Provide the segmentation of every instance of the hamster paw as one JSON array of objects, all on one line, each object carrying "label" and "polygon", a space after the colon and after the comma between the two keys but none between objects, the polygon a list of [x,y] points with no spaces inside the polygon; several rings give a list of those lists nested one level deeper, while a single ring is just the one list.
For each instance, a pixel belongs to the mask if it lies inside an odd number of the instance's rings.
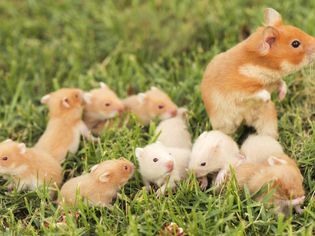
[{"label": "hamster paw", "polygon": [[256,93],[255,97],[258,99],[264,101],[262,102],[267,102],[271,100],[271,95],[267,90],[263,89]]},{"label": "hamster paw", "polygon": [[224,183],[226,175],[227,175],[227,170],[225,169],[221,169],[223,170],[220,170],[215,180],[215,186],[218,187],[222,185]]},{"label": "hamster paw", "polygon": [[287,92],[287,87],[286,83],[282,80],[278,90],[279,92],[279,93],[278,97],[281,102],[285,97]]},{"label": "hamster paw", "polygon": [[198,179],[199,181],[200,186],[201,190],[205,190],[206,189],[208,185],[208,181],[207,176],[204,176]]},{"label": "hamster paw", "polygon": [[299,214],[302,214],[304,212],[304,208],[303,210],[299,205],[295,206],[294,207],[295,211]]}]

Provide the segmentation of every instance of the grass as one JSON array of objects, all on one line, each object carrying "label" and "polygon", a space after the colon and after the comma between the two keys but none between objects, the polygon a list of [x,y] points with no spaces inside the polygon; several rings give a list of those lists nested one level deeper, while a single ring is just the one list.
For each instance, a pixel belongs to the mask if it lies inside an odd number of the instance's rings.
[{"label": "grass", "polygon": [[[176,103],[188,107],[191,112],[189,122],[194,138],[203,131],[211,128],[201,100],[199,86],[205,66],[214,55],[231,47],[241,40],[247,31],[252,31],[262,23],[262,11],[267,6],[278,9],[286,20],[315,36],[315,15],[312,10],[315,6],[314,0],[268,1],[232,0],[195,1],[189,0],[160,1],[122,0],[113,1],[37,0],[20,1],[0,1],[0,140],[11,138],[32,146],[43,132],[47,121],[47,109],[39,103],[40,98],[47,93],[62,87],[79,87],[86,90],[96,87],[99,81],[104,81],[122,97],[127,96],[127,90],[142,91],[154,85],[167,91]],[[40,189],[34,192],[6,192],[7,182],[0,178],[0,229],[4,234],[25,235],[47,234],[74,235],[92,234],[109,235],[156,235],[165,223],[175,222],[190,235],[214,235],[218,234],[239,235],[314,235],[315,203],[314,199],[315,191],[315,74],[312,66],[286,78],[289,88],[288,95],[282,103],[276,102],[279,118],[280,140],[286,152],[297,160],[304,177],[304,186],[307,193],[305,211],[301,216],[294,214],[286,218],[276,217],[261,204],[252,200],[248,194],[239,192],[232,182],[223,194],[215,194],[212,189],[202,192],[193,178],[184,181],[174,195],[157,199],[154,194],[143,192],[139,173],[123,188],[112,209],[89,207],[83,204],[79,206],[80,215],[78,219],[67,213],[65,226],[57,226],[63,213],[48,197],[47,191]],[[63,166],[65,179],[79,175],[100,161],[124,156],[137,164],[134,154],[135,147],[146,145],[153,136],[155,124],[146,131],[134,121],[131,129],[124,127],[118,130],[109,130],[102,135],[102,142],[100,146],[82,142],[79,152],[75,155],[69,155]]]}]

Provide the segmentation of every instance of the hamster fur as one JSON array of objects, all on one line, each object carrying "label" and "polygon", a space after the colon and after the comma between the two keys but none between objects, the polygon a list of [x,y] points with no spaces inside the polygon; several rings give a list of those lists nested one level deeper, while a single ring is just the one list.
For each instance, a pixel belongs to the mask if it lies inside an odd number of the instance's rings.
[{"label": "hamster fur", "polygon": [[63,88],[47,95],[41,99],[42,104],[47,104],[49,111],[49,120],[46,129],[43,134],[35,145],[35,147],[43,150],[51,154],[58,162],[63,162],[68,152],[74,153],[79,149],[80,137],[82,135],[91,140],[96,140],[90,133],[88,129],[82,120],[82,116],[84,103],[84,93],[79,89]]},{"label": "hamster fur", "polygon": [[88,128],[93,132],[91,133],[99,134],[104,126],[106,121],[115,117],[120,114],[124,111],[124,104],[110,88],[102,82],[100,84],[100,88],[92,90],[85,94],[88,100],[84,108],[83,119]]},{"label": "hamster fur", "polygon": [[135,115],[140,122],[145,125],[149,124],[152,119],[158,118],[162,120],[172,117],[176,116],[177,112],[177,107],[167,94],[161,90],[155,87],[150,87],[152,88],[144,93],[136,95],[131,96],[123,100],[126,110]]},{"label": "hamster fur", "polygon": [[27,148],[24,143],[18,143],[11,140],[6,140],[0,144],[0,175],[8,175],[13,177],[14,185],[16,185],[17,189],[20,190],[26,189],[33,190],[40,186],[44,184],[56,187],[60,185],[62,181],[62,169],[59,163],[55,160],[47,153],[43,151],[36,148]]},{"label": "hamster fur", "polygon": [[271,156],[264,161],[257,163],[245,162],[235,168],[235,176],[239,186],[242,188],[246,186],[252,195],[257,192],[265,185],[271,183],[270,189],[258,196],[257,200],[262,200],[264,196],[272,190],[275,191],[271,197],[270,202],[275,205],[278,211],[287,214],[290,204],[294,207],[298,213],[301,213],[300,205],[304,202],[305,196],[303,185],[303,177],[295,162],[290,158],[285,155],[280,155],[276,156]]},{"label": "hamster fur", "polygon": [[61,190],[61,194],[60,203],[66,203],[71,205],[75,205],[77,201],[77,194],[85,200],[91,205],[100,206],[109,206],[116,195],[120,188],[124,186],[132,176],[134,172],[134,165],[129,161],[125,159],[119,159],[117,160],[108,160],[101,163],[92,167],[90,173],[86,174],[73,178],[69,180],[62,186]]},{"label": "hamster fur", "polygon": [[159,134],[157,141],[159,141],[168,147],[184,148],[185,149],[191,150],[192,147],[191,136],[188,130],[187,122],[186,117],[187,110],[184,108],[179,108],[176,116],[172,118],[170,118],[160,122],[156,130],[156,134]]},{"label": "hamster fur", "polygon": [[198,137],[193,145],[190,159],[189,168],[191,170],[196,174],[196,176],[200,181],[201,187],[202,189],[206,188],[208,184],[207,175],[211,173],[218,172],[215,182],[216,186],[220,185],[223,181],[229,169],[229,165],[234,166],[244,159],[240,152],[238,146],[234,140],[220,131],[210,131],[203,133]]},{"label": "hamster fur", "polygon": [[272,155],[279,154],[284,154],[283,148],[282,147],[279,142],[272,137],[271,136],[261,135],[250,135],[244,142],[241,147],[241,153],[246,157],[246,161],[249,162],[260,162],[264,161]]},{"label": "hamster fur", "polygon": [[245,40],[229,50],[214,57],[205,70],[201,86],[202,98],[212,125],[213,129],[222,131],[228,134],[233,134],[244,120],[247,125],[254,127],[259,134],[269,135],[275,138],[278,138],[277,115],[274,103],[270,99],[270,93],[278,88],[281,98],[285,96],[286,87],[281,78],[313,62],[315,55],[315,38],[305,33],[299,29],[290,25],[285,25],[282,21],[281,15],[273,9],[269,8],[265,10],[265,26],[259,28]]},{"label": "hamster fur", "polygon": [[174,189],[177,183],[181,180],[186,177],[190,154],[189,150],[177,148],[171,148],[167,147],[159,142],[147,145],[143,148],[136,148],[135,153],[139,163],[139,171],[141,175],[147,190],[150,188],[150,183],[156,184],[159,188],[157,192],[158,196],[165,194],[166,189],[169,188]]}]

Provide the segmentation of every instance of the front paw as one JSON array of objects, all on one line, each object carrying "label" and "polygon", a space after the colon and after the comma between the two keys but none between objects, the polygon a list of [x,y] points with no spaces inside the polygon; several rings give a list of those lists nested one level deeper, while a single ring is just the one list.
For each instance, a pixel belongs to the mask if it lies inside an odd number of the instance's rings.
[{"label": "front paw", "polygon": [[224,182],[227,174],[227,170],[225,169],[221,169],[223,170],[220,170],[215,180],[215,186],[217,187],[221,186]]},{"label": "front paw", "polygon": [[278,90],[279,92],[279,93],[278,97],[281,102],[285,97],[287,92],[287,86],[285,82],[283,81],[282,80]]},{"label": "front paw", "polygon": [[260,100],[264,102],[269,102],[271,99],[271,95],[267,90],[263,89],[256,93],[255,97],[259,100]]},{"label": "front paw", "polygon": [[207,188],[208,184],[208,180],[207,176],[204,176],[198,179],[201,190],[205,190]]}]

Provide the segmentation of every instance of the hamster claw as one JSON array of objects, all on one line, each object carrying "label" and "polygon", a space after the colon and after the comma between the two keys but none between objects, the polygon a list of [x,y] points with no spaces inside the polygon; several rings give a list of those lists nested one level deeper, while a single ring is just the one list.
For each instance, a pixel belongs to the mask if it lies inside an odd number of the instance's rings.
[{"label": "hamster claw", "polygon": [[200,186],[201,190],[205,190],[206,189],[208,185],[208,181],[207,176],[204,176],[198,179],[199,181]]}]

